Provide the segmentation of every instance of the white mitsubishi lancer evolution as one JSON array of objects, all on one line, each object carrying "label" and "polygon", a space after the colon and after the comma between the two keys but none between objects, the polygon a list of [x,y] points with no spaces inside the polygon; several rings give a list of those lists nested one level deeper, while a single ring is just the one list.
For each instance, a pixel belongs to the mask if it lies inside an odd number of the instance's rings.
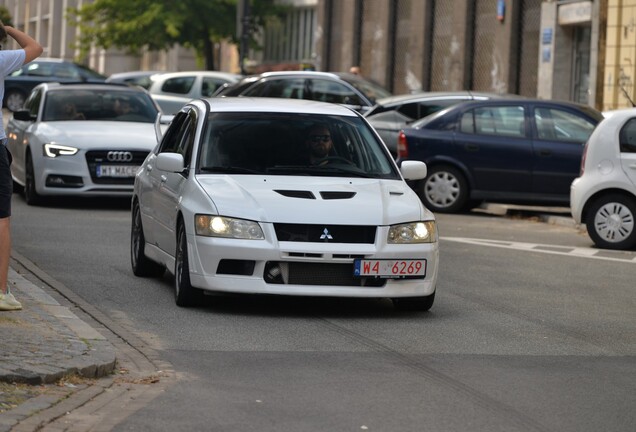
[{"label": "white mitsubishi lancer evolution", "polygon": [[339,105],[299,100],[237,97],[194,100],[176,114],[158,146],[152,151],[136,174],[132,204],[131,263],[135,276],[161,275],[166,269],[174,274],[176,305],[195,306],[204,292],[221,292],[310,296],[390,298],[398,309],[429,311],[434,301],[438,270],[439,245],[435,218],[405,181],[423,179],[426,174],[426,164],[407,160],[398,168],[386,147],[372,127],[355,111]]}]

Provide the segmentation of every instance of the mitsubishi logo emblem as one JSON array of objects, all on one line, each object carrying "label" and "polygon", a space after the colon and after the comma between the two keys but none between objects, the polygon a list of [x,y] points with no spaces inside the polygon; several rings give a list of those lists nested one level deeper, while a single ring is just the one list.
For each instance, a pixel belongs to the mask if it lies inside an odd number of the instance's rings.
[{"label": "mitsubishi logo emblem", "polygon": [[320,235],[320,240],[333,240],[333,238],[329,232],[327,228],[325,228],[321,236]]}]

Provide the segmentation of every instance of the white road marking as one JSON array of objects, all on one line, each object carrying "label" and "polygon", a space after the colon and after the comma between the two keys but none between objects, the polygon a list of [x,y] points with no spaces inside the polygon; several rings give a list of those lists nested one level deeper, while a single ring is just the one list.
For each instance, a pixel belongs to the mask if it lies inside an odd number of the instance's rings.
[{"label": "white road marking", "polygon": [[[612,251],[599,249],[583,248],[567,246],[527,243],[523,242],[505,241],[458,237],[440,237],[440,240],[476,245],[537,252],[542,253],[577,257],[618,262],[636,263],[636,253],[632,252],[618,251]],[[615,254],[615,256],[607,256],[602,254]]]}]

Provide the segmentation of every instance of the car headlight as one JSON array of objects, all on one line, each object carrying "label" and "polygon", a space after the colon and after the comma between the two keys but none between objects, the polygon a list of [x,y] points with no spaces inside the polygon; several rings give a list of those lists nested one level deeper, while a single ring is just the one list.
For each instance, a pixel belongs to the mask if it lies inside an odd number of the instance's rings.
[{"label": "car headlight", "polygon": [[260,240],[264,239],[264,235],[260,226],[257,222],[246,220],[221,216],[205,215],[199,214],[195,216],[195,227],[197,235],[241,239],[249,239]]},{"label": "car headlight", "polygon": [[59,156],[68,156],[75,155],[79,150],[78,148],[67,146],[62,145],[54,143],[47,143],[43,145],[43,152],[45,157],[55,158]]},{"label": "car headlight", "polygon": [[387,240],[389,244],[402,244],[425,243],[432,243],[437,241],[436,221],[421,221],[396,225],[394,225],[389,228],[388,238]]}]

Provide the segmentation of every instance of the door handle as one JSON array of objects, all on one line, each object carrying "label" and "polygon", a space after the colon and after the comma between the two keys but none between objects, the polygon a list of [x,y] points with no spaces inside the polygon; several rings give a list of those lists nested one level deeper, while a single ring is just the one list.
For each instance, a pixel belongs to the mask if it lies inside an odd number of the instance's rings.
[{"label": "door handle", "polygon": [[149,172],[153,170],[153,166],[149,164],[149,165],[146,166],[146,171]]},{"label": "door handle", "polygon": [[552,151],[548,149],[540,149],[539,151],[539,155],[542,156],[550,156],[552,153]]},{"label": "door handle", "polygon": [[628,168],[635,169],[636,169],[636,163],[632,163],[628,165],[630,167]]},{"label": "door handle", "polygon": [[165,175],[161,175],[160,179],[161,183],[165,183],[167,180],[167,176]]},{"label": "door handle", "polygon": [[469,151],[477,151],[479,150],[479,146],[475,144],[466,144],[465,147],[466,150]]}]

